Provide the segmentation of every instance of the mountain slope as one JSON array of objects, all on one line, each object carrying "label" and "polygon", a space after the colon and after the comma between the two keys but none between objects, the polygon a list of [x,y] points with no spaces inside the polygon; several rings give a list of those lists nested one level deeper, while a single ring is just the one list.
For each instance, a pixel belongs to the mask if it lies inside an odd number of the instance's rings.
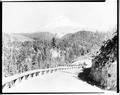
[{"label": "mountain slope", "polygon": [[118,36],[116,33],[115,36],[111,39],[110,39],[103,43],[105,44],[100,48],[100,52],[99,55],[96,56],[92,61],[93,64],[91,70],[90,75],[93,80],[102,87],[106,89],[110,89],[115,90],[117,87],[117,69],[116,71],[117,67],[117,46]]},{"label": "mountain slope", "polygon": [[11,34],[3,33],[2,36],[2,40],[5,41],[22,41],[20,42],[28,41],[32,41],[34,40],[30,38],[19,34]]},{"label": "mountain slope", "polygon": [[25,36],[31,38],[35,40],[46,40],[50,41],[55,35],[51,33],[47,32],[37,32],[33,33],[26,33],[20,34]]},{"label": "mountain slope", "polygon": [[101,46],[103,41],[104,41],[105,35],[105,33],[92,32],[88,31],[79,31],[75,33],[70,33],[65,35],[61,38],[62,40],[61,41],[62,43],[65,42],[72,44],[74,44],[74,43],[78,45],[86,48],[89,49],[93,48],[95,45],[95,49],[96,48]]}]

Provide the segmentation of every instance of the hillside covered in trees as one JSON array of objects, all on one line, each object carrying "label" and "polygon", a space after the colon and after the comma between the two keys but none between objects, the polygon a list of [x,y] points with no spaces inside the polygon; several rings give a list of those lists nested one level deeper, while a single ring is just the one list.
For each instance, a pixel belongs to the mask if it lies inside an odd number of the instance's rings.
[{"label": "hillside covered in trees", "polygon": [[117,45],[118,37],[117,32],[115,32],[113,37],[109,39],[106,41],[104,41],[103,45],[101,47],[98,52],[94,57],[93,59],[92,57],[92,66],[88,68],[85,68],[82,73],[80,73],[79,72],[78,77],[81,79],[93,85],[95,85],[101,88],[111,90],[116,90],[117,88],[117,84],[118,86],[117,81],[117,53],[118,53],[117,49],[118,43]]},{"label": "hillside covered in trees", "polygon": [[102,45],[99,51],[100,52],[92,61],[93,64],[91,69],[90,76],[96,83],[97,81],[97,85],[98,83],[102,88],[115,90],[117,87],[117,45],[118,37],[117,33],[115,33],[113,38],[108,40],[104,42],[104,45]]},{"label": "hillside covered in trees", "polygon": [[[62,37],[63,38],[58,38],[54,36],[51,34],[47,35],[47,31],[45,34],[43,33],[34,33],[34,35],[23,34],[19,34],[16,36],[12,36],[7,34],[3,34],[2,37],[2,72],[4,77],[12,76],[12,75],[36,69],[41,69],[54,67],[62,65],[71,64],[74,60],[75,59],[81,56],[83,56],[94,51],[100,47],[105,38],[106,34],[104,33],[95,32],[85,31],[79,31],[79,32],[68,34]],[[92,50],[93,46],[95,49]]]}]

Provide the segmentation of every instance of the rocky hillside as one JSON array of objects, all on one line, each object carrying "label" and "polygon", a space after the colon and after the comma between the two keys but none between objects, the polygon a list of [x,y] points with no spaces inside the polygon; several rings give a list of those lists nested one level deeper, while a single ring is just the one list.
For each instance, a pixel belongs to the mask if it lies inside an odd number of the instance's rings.
[{"label": "rocky hillside", "polygon": [[92,63],[91,73],[90,71],[90,77],[100,86],[105,89],[114,90],[117,88],[117,81],[116,83],[117,79],[117,45],[118,37],[117,33],[115,33],[113,38],[108,40],[105,43],[104,41],[104,45],[100,48],[99,54],[92,60],[93,65]]}]

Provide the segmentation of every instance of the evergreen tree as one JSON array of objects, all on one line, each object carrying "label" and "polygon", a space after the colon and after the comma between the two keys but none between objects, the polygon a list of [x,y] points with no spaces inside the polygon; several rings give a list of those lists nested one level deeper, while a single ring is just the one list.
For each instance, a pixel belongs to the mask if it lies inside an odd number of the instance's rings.
[{"label": "evergreen tree", "polygon": [[54,49],[56,46],[56,40],[54,36],[52,39],[51,45]]}]

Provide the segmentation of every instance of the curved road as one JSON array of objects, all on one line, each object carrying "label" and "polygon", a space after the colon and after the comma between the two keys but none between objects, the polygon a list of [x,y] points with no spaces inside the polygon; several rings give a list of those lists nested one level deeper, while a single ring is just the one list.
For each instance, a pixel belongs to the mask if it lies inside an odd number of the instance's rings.
[{"label": "curved road", "polygon": [[36,77],[31,78],[27,80],[23,80],[21,83],[19,83],[13,87],[11,88],[7,88],[3,89],[3,92],[8,92],[12,93],[21,92],[40,92],[38,93],[43,92],[102,92],[104,91],[99,88],[95,86],[93,86],[77,78],[78,72],[80,72],[80,69],[76,69],[74,70],[58,71],[53,73],[49,73],[44,75],[40,75]]}]

